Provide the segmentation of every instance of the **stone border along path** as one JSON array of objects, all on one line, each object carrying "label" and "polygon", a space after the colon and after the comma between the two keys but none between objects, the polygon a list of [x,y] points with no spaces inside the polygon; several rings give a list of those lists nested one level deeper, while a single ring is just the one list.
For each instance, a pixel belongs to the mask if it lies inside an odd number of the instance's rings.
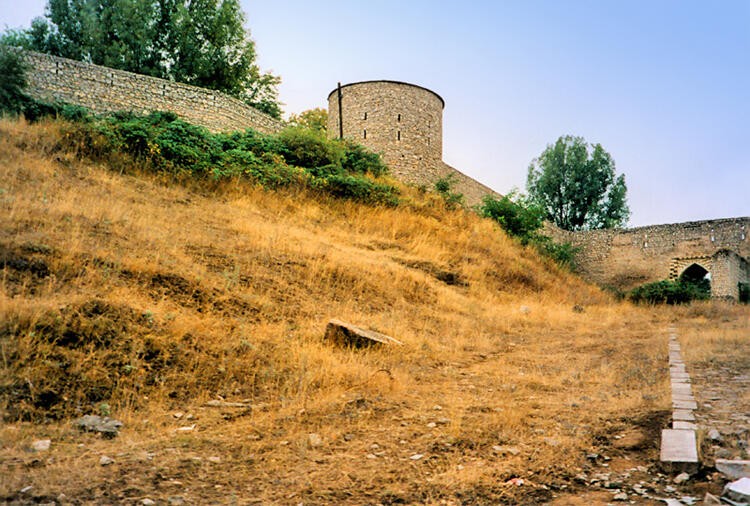
[{"label": "stone border along path", "polygon": [[697,472],[699,465],[696,433],[697,429],[694,412],[698,407],[692,392],[690,379],[681,356],[680,348],[675,327],[669,327],[669,355],[672,407],[673,411],[672,420],[672,429],[662,429],[660,460],[667,469],[691,472]]}]

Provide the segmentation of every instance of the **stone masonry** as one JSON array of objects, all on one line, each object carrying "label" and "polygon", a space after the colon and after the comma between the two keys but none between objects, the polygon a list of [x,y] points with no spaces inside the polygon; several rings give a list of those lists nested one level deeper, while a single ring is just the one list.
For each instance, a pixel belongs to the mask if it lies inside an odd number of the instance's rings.
[{"label": "stone masonry", "polygon": [[[578,260],[579,270],[583,277],[602,286],[626,290],[647,282],[677,278],[688,268],[698,265],[711,274],[712,296],[735,299],[739,296],[738,283],[750,283],[750,218],[745,217],[616,230],[602,230],[571,233],[548,224],[545,232],[558,242],[570,242],[581,249]],[[439,95],[423,87],[396,81],[378,80],[341,85],[341,119],[339,113],[339,87],[328,95],[329,116],[327,128],[330,137],[338,137],[343,126],[343,135],[381,154],[395,177],[406,183],[431,188],[437,180],[450,176],[455,180],[454,190],[464,194],[468,205],[478,204],[484,195],[501,195],[442,161],[442,114],[445,103]],[[264,133],[276,133],[284,127],[283,123],[223,93],[133,73],[24,50],[23,55],[29,65],[27,92],[34,98],[56,100],[86,107],[98,113],[121,111],[145,113],[157,110],[171,111],[188,121],[215,132],[254,129]]]},{"label": "stone masonry", "polygon": [[738,283],[750,283],[750,237],[750,217],[743,217],[641,227],[621,230],[599,230],[576,232],[563,231],[554,227],[548,227],[547,232],[559,242],[568,241],[581,248],[578,258],[579,270],[584,277],[602,286],[623,290],[628,290],[644,283],[666,279],[676,279],[689,267],[696,264],[711,274],[712,296],[737,299],[739,294]]},{"label": "stone masonry", "polygon": [[55,101],[62,101],[88,108],[97,113],[121,111],[131,111],[137,113],[146,113],[157,110],[173,112],[187,121],[205,127],[213,132],[240,130],[251,128],[264,133],[276,133],[283,127],[283,123],[224,93],[147,76],[34,52],[23,52],[29,67],[27,92],[34,98]]},{"label": "stone masonry", "polygon": [[[438,180],[451,175],[455,182],[454,190],[464,194],[469,205],[479,203],[485,194],[499,196],[496,192],[467,176],[442,161],[442,114],[444,106],[444,100],[432,91],[416,85],[394,81],[381,80],[353,83],[341,86],[341,115],[343,119],[343,137],[356,141],[381,154],[394,176],[404,182],[429,188]],[[332,90],[328,97],[328,135],[335,138],[340,136],[342,123],[339,114],[339,88]]]}]

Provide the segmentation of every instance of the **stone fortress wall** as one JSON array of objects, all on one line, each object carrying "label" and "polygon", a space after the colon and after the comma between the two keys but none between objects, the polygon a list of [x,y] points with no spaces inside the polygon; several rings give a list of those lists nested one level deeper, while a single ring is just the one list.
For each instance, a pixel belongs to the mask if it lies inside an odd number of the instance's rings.
[{"label": "stone fortress wall", "polygon": [[174,112],[186,121],[203,126],[214,132],[240,130],[251,128],[266,133],[278,132],[283,127],[283,123],[224,93],[147,76],[34,52],[24,51],[24,57],[29,65],[27,92],[34,98],[46,100],[57,100],[86,107],[98,113],[129,111],[137,113],[146,113],[157,110]]},{"label": "stone fortress wall", "polygon": [[690,266],[696,264],[711,273],[712,296],[738,299],[738,282],[750,283],[750,217],[743,217],[649,226],[619,230],[600,230],[569,232],[552,227],[546,229],[559,242],[568,241],[581,248],[577,258],[579,270],[583,277],[602,286],[628,290],[643,283],[666,279],[676,279]]},{"label": "stone fortress wall", "polygon": [[[642,227],[622,230],[602,230],[571,233],[548,225],[546,232],[558,242],[570,242],[580,247],[579,270],[583,277],[600,285],[625,290],[646,282],[677,278],[690,266],[698,264],[711,274],[713,296],[738,298],[737,282],[750,283],[750,217]],[[423,87],[395,81],[367,81],[340,86],[343,126],[339,114],[338,87],[329,96],[329,136],[337,136],[342,125],[344,137],[354,140],[381,154],[396,178],[404,182],[430,188],[439,179],[451,175],[455,181],[455,190],[464,194],[469,205],[479,203],[484,195],[500,195],[442,161],[442,116],[444,101],[439,95]],[[216,132],[252,128],[265,133],[279,132],[285,124],[223,93],[114,69],[24,50],[23,54],[29,65],[27,92],[35,98],[62,101],[86,107],[96,112],[130,111],[144,113],[156,110],[170,110],[188,121]]]},{"label": "stone fortress wall", "polygon": [[[496,192],[446,164],[442,160],[442,114],[445,103],[442,98],[431,90],[416,85],[395,81],[379,80],[346,84],[332,91],[328,97],[328,136],[338,138],[343,131],[343,137],[354,140],[381,154],[394,176],[401,181],[420,186],[431,188],[436,181],[447,176],[452,176],[455,182],[454,190],[463,193],[469,206],[479,203],[485,194],[499,196]],[[339,103],[339,89],[341,94]]]}]

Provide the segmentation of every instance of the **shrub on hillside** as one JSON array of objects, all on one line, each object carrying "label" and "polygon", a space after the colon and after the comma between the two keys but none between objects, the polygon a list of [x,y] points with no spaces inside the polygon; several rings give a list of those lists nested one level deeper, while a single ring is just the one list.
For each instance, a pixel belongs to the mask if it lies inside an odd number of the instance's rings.
[{"label": "shrub on hillside", "polygon": [[28,69],[26,65],[18,51],[5,45],[0,44],[0,114],[11,114],[15,115],[22,112],[29,101],[29,99],[24,92],[27,82],[26,74]]},{"label": "shrub on hillside", "polygon": [[465,204],[464,194],[452,191],[456,182],[454,174],[449,174],[434,183],[434,188],[443,200],[447,209],[454,209]]},{"label": "shrub on hillside", "polygon": [[539,207],[524,205],[512,192],[500,198],[496,198],[490,195],[485,196],[479,209],[481,215],[494,220],[509,234],[520,239],[522,244],[526,244],[536,237],[538,230],[542,227],[543,219],[542,211]]},{"label": "shrub on hillside", "polygon": [[325,132],[301,127],[290,127],[283,130],[278,136],[282,148],[280,152],[289,164],[309,169],[327,166],[334,166],[341,167],[345,154],[342,144],[327,139]]},{"label": "shrub on hillside", "polygon": [[704,288],[692,283],[681,280],[672,281],[668,280],[663,280],[642,285],[634,289],[629,293],[628,298],[635,303],[664,304],[671,304],[671,305],[688,303],[694,300],[705,300],[710,298],[710,293],[707,293]]}]

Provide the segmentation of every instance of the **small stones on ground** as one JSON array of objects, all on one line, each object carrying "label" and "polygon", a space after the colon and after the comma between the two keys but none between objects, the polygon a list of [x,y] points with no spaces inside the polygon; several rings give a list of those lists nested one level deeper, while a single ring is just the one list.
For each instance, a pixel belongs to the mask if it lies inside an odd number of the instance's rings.
[{"label": "small stones on ground", "polygon": [[367,459],[376,459],[377,457],[376,455],[372,453],[368,453],[366,456]]},{"label": "small stones on ground", "polygon": [[445,425],[450,424],[451,420],[450,419],[445,417],[442,417],[435,421],[439,425]]},{"label": "small stones on ground", "polygon": [[443,409],[441,405],[435,405],[434,407],[433,405],[433,410],[439,411]]},{"label": "small stones on ground", "polygon": [[721,442],[723,438],[722,437],[720,433],[717,429],[713,428],[708,433],[708,437],[713,441],[717,442]]},{"label": "small stones on ground", "polygon": [[716,459],[715,464],[716,469],[731,479],[736,480],[745,477],[750,478],[750,460],[738,460]]},{"label": "small stones on ground", "polygon": [[108,466],[114,464],[115,461],[111,457],[102,455],[99,460],[99,465],[104,466]]},{"label": "small stones on ground", "polygon": [[681,484],[686,482],[690,480],[690,475],[687,473],[682,472],[673,479],[674,484]]},{"label": "small stones on ground", "polygon": [[31,445],[32,450],[37,451],[35,452],[45,451],[49,450],[49,449],[51,445],[51,440],[49,439],[41,439],[43,440],[38,440],[34,441]]},{"label": "small stones on ground", "polygon": [[176,412],[171,415],[176,419],[181,419],[184,415],[184,413],[182,412]]},{"label": "small stones on ground", "polygon": [[308,435],[308,443],[310,447],[315,448],[321,447],[323,444],[323,440],[321,436],[319,434],[315,433],[311,433],[309,434]]},{"label": "small stones on ground", "polygon": [[217,464],[221,463],[221,458],[217,456],[211,456],[206,459],[207,461],[212,463]]},{"label": "small stones on ground", "polygon": [[706,506],[720,506],[723,504],[719,498],[709,493],[705,493],[707,494],[704,496],[703,505]]},{"label": "small stones on ground", "polygon": [[616,501],[628,501],[629,498],[627,493],[623,492],[618,492],[613,496],[613,500]]},{"label": "small stones on ground", "polygon": [[512,446],[494,445],[492,448],[495,452],[503,454],[509,454],[515,456],[520,455],[520,450],[516,447]]},{"label": "small stones on ground", "polygon": [[122,421],[96,415],[86,415],[75,420],[74,425],[80,430],[87,432],[96,432],[107,438],[113,438],[117,436],[120,429],[123,425]]},{"label": "small stones on ground", "polygon": [[149,498],[145,498],[141,500],[140,503],[143,506],[155,506],[156,504],[157,503],[153,500]]},{"label": "small stones on ground", "polygon": [[547,445],[555,447],[560,445],[560,441],[556,439],[550,437],[546,437],[545,439],[544,437],[544,441]]},{"label": "small stones on ground", "polygon": [[29,492],[33,489],[33,486],[28,486],[24,487],[19,491],[21,494],[25,494]]},{"label": "small stones on ground", "polygon": [[428,428],[434,428],[438,425],[434,422],[429,422],[427,425]]},{"label": "small stones on ground", "polygon": [[185,504],[185,503],[184,499],[180,496],[173,496],[168,498],[168,504],[172,506],[181,506]]},{"label": "small stones on ground", "polygon": [[525,305],[523,305],[519,307],[519,312],[522,314],[529,314],[531,311],[530,307]]},{"label": "small stones on ground", "polygon": [[180,427],[176,429],[174,429],[178,432],[191,432],[195,429],[196,425],[197,424],[190,424],[192,425]]},{"label": "small stones on ground", "polygon": [[410,456],[410,460],[416,461],[422,459],[424,455],[422,454],[414,454]]},{"label": "small stones on ground", "polygon": [[750,502],[750,478],[744,477],[743,478],[727,484],[724,490],[724,494],[734,501]]}]

